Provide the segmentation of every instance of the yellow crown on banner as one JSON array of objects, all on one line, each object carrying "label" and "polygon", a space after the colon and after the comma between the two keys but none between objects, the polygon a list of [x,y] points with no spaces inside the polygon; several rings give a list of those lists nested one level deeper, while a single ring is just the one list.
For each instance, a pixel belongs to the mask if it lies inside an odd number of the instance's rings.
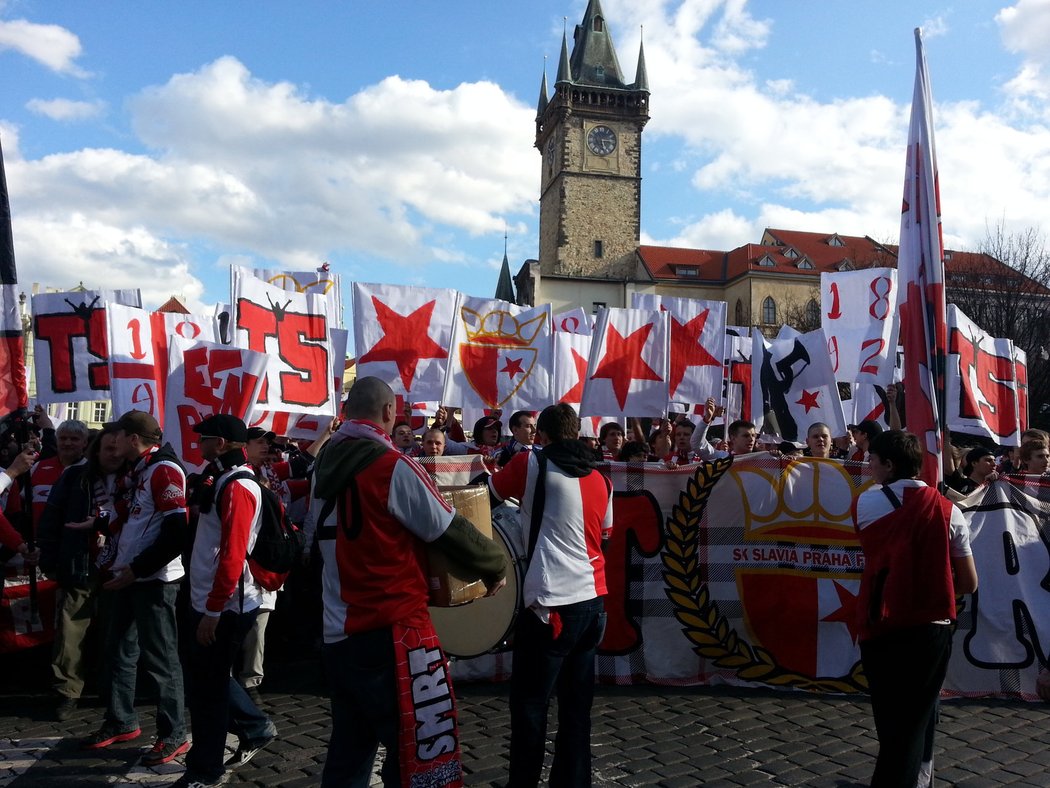
[{"label": "yellow crown on banner", "polygon": [[855,544],[856,538],[851,515],[852,501],[858,493],[872,484],[867,478],[859,481],[839,461],[811,458],[790,461],[783,467],[770,468],[768,461],[760,460],[753,465],[746,462],[735,465],[729,473],[739,491],[745,519],[744,540],[776,541],[829,544]]},{"label": "yellow crown on banner", "polygon": [[544,312],[522,323],[507,310],[493,310],[483,314],[464,306],[460,311],[468,343],[476,344],[522,346],[530,346],[543,326],[547,316]]}]

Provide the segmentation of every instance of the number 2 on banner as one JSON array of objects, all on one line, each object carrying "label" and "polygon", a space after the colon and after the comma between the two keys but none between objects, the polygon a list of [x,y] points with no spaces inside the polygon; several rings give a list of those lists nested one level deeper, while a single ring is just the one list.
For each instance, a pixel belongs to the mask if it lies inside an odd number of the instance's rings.
[{"label": "number 2 on banner", "polygon": [[875,345],[875,350],[863,359],[862,365],[860,369],[861,373],[877,375],[879,370],[879,364],[877,360],[881,355],[886,345],[886,341],[881,338],[865,340],[861,347],[861,353]]}]

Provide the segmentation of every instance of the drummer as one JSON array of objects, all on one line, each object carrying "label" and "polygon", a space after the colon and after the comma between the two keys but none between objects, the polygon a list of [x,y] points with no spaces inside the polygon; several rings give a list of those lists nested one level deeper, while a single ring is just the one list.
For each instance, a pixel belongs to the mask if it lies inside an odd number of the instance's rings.
[{"label": "drummer", "polygon": [[510,705],[511,716],[510,787],[537,786],[542,771],[549,704],[554,687],[558,688],[559,729],[550,779],[551,785],[591,785],[590,716],[593,699],[595,653],[606,623],[602,597],[607,593],[601,541],[612,533],[612,489],[610,481],[596,470],[593,452],[578,440],[579,420],[571,405],[559,404],[544,408],[535,424],[540,452],[523,452],[514,456],[502,471],[489,479],[490,490],[497,499],[519,498],[522,524],[528,546],[523,595],[524,609],[518,621],[514,642]]}]

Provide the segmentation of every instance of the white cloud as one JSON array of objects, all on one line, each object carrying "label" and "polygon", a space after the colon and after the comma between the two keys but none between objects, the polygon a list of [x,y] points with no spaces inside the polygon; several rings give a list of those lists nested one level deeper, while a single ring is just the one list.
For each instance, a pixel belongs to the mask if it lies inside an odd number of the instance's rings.
[{"label": "white cloud", "polygon": [[90,76],[75,63],[82,50],[79,38],[66,29],[56,25],[37,24],[24,19],[0,21],[0,51],[7,49],[14,50],[39,62],[53,71],[79,77]]},{"label": "white cloud", "polygon": [[[18,204],[23,241],[21,256],[54,273],[70,268],[73,238],[85,245],[86,262],[112,254],[114,260],[149,261],[161,271],[150,285],[159,291],[176,285],[191,258],[209,252],[258,258],[258,263],[310,268],[339,253],[417,266],[432,262],[475,264],[455,242],[454,232],[497,233],[516,215],[516,227],[535,212],[537,158],[531,147],[533,111],[490,82],[466,83],[449,90],[436,90],[424,82],[389,77],[340,103],[309,96],[296,85],[259,81],[235,58],[224,57],[191,73],[179,75],[128,100],[134,131],[156,153],[134,154],[112,149],[85,149],[29,161],[11,160],[7,169]],[[75,225],[59,249],[47,241],[64,221]],[[184,239],[190,250],[165,239]],[[145,271],[132,263],[126,271]]]},{"label": "white cloud", "polygon": [[[646,129],[647,140],[682,139],[687,149],[674,160],[685,164],[697,193],[696,216],[667,243],[708,248],[732,248],[757,239],[765,225],[871,235],[881,241],[897,237],[909,108],[879,94],[824,102],[798,92],[789,82],[790,72],[757,75],[724,42],[749,37],[758,48],[777,30],[751,19],[742,3],[725,0],[666,0],[642,5],[625,0],[604,0],[609,19],[626,19],[621,30],[644,23],[648,72],[653,95],[653,117]],[[956,248],[973,248],[984,237],[986,224],[1005,218],[1008,227],[1023,228],[1043,224],[1050,199],[1050,132],[1044,124],[1030,122],[1046,110],[1038,96],[1050,97],[1050,85],[1035,59],[1050,60],[1050,3],[1021,0],[997,17],[1009,46],[1032,57],[1023,75],[1030,94],[1028,104],[1015,104],[1013,116],[971,102],[940,104],[934,99],[945,239]],[[926,35],[951,35],[943,16],[929,21]],[[616,39],[620,53],[630,53],[639,38],[629,35]]]},{"label": "white cloud", "polygon": [[1029,111],[1031,107],[1026,100],[1032,98],[1044,101],[1050,97],[1050,11],[1050,5],[1043,0],[1019,0],[1015,5],[1004,8],[994,17],[999,26],[1003,43],[1008,51],[1021,55],[1024,60],[1017,74],[1005,87],[1007,94],[1017,99],[1019,108],[1023,111]]},{"label": "white cloud", "polygon": [[948,34],[950,29],[947,19],[943,16],[936,16],[925,20],[920,24],[924,40],[929,40],[938,37],[942,37]]},{"label": "white cloud", "polygon": [[26,103],[27,108],[31,111],[58,121],[74,121],[87,119],[101,115],[105,110],[105,103],[101,101],[86,102],[60,98],[50,100],[33,99]]}]

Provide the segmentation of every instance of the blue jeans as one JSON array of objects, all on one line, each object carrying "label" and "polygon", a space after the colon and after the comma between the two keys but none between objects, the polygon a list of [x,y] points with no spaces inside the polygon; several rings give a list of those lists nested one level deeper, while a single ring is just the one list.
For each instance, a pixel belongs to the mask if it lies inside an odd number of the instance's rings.
[{"label": "blue jeans", "polygon": [[187,771],[209,780],[217,779],[224,774],[225,746],[227,731],[236,734],[241,742],[270,738],[276,735],[276,728],[265,714],[259,710],[231,674],[233,664],[246,634],[251,628],[259,610],[242,613],[227,610],[220,617],[213,644],[203,647],[196,639],[196,633],[203,614],[191,609],[188,616],[189,630],[188,684],[193,744],[186,758]]},{"label": "blue jeans", "polygon": [[389,788],[397,788],[401,785],[398,751],[399,713],[395,667],[395,656],[391,630],[386,628],[352,635],[341,641],[322,646],[322,658],[331,692],[332,726],[328,751],[321,783],[323,788],[367,788],[379,742],[386,748],[386,757],[382,770],[383,785]]},{"label": "blue jeans", "polygon": [[178,638],[175,611],[178,584],[155,581],[136,582],[118,591],[105,591],[110,615],[107,637],[107,650],[109,669],[109,693],[106,721],[123,731],[139,727],[135,706],[137,666],[139,662],[157,693],[157,733],[160,740],[181,742],[186,738],[184,708],[183,675],[177,651]]},{"label": "blue jeans", "polygon": [[545,624],[530,610],[524,610],[518,620],[514,640],[510,703],[511,721],[510,768],[509,788],[533,787],[539,784],[544,758],[549,702],[557,689],[559,723],[549,785],[583,788],[591,785],[590,729],[595,677],[595,654],[604,632],[606,619],[602,598],[598,598],[555,608],[562,621],[562,630],[555,640],[552,625]]}]

